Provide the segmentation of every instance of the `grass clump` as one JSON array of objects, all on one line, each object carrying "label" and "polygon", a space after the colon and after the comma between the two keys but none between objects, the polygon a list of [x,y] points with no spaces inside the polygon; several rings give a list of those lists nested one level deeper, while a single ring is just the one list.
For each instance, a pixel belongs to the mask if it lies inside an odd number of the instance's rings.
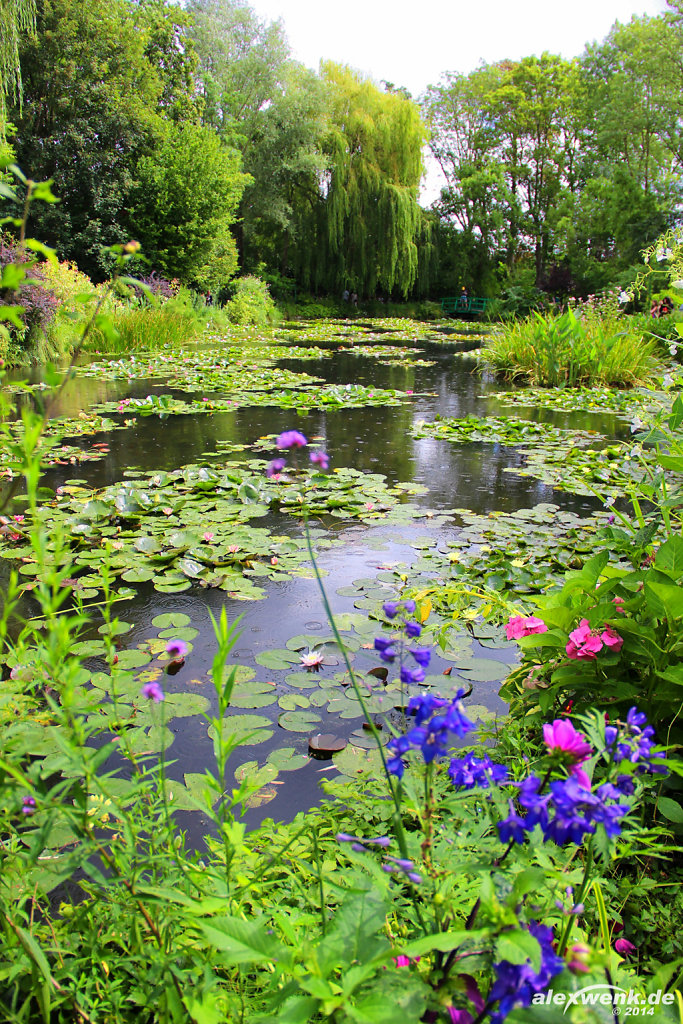
[{"label": "grass clump", "polygon": [[572,309],[560,315],[534,313],[524,320],[504,325],[501,333],[492,339],[482,352],[482,362],[509,381],[523,381],[533,386],[556,387],[571,387],[601,385],[628,387],[653,383],[659,370],[655,344],[629,329],[626,318],[588,316],[578,317]]}]

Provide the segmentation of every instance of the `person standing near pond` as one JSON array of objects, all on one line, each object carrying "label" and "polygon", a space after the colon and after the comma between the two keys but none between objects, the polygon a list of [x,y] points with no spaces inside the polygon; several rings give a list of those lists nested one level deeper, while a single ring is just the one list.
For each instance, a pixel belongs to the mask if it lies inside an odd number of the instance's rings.
[{"label": "person standing near pond", "polygon": [[459,298],[459,305],[464,308],[468,306],[468,293],[466,287],[462,285],[461,292]]},{"label": "person standing near pond", "polygon": [[358,296],[356,292],[354,291],[351,295],[351,304],[356,307],[358,306]]},{"label": "person standing near pond", "polygon": [[348,303],[350,295],[349,290],[345,288],[342,295],[342,299],[344,303]]}]

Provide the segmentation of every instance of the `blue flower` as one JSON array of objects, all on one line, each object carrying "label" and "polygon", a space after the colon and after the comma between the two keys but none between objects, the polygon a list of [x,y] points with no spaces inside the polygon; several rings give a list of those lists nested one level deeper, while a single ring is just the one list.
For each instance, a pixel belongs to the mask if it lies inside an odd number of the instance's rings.
[{"label": "blue flower", "polygon": [[413,638],[419,637],[422,631],[422,626],[415,621],[411,620],[405,623],[405,631],[408,637]]},{"label": "blue flower", "polygon": [[431,653],[428,649],[416,649],[410,648],[409,652],[421,667],[425,668],[429,665]]},{"label": "blue flower", "polygon": [[541,963],[538,972],[534,971],[529,960],[522,964],[512,964],[507,961],[502,961],[494,965],[496,978],[488,995],[487,1003],[499,1002],[498,1008],[490,1017],[491,1024],[501,1024],[513,1009],[531,1006],[534,995],[547,989],[552,979],[564,969],[565,961],[554,952],[552,945],[554,936],[552,929],[536,922],[530,922],[528,932],[538,941],[541,948]]},{"label": "blue flower", "polygon": [[385,602],[382,607],[385,614],[389,619],[394,619],[397,613],[400,603],[395,601],[393,602]]},{"label": "blue flower", "polygon": [[526,839],[526,820],[520,817],[515,811],[511,799],[508,804],[510,812],[508,818],[501,820],[497,826],[500,840],[504,843],[508,843],[513,840],[520,845],[524,843]]},{"label": "blue flower", "polygon": [[450,762],[448,773],[454,785],[460,788],[471,789],[477,786],[481,788],[489,788],[492,781],[498,784],[508,782],[508,771],[504,766],[493,762],[487,755],[480,759],[471,753],[462,758],[453,758]]},{"label": "blue flower", "polygon": [[400,678],[403,683],[408,685],[413,684],[418,684],[424,681],[425,677],[425,673],[423,669],[418,667],[412,670],[403,665],[400,670]]}]

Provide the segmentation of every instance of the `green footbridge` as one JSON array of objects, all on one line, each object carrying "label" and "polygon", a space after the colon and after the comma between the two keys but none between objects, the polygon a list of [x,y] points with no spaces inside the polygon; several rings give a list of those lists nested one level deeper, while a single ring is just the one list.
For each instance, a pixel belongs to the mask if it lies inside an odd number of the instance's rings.
[{"label": "green footbridge", "polygon": [[486,298],[464,296],[447,297],[441,300],[441,305],[442,313],[447,316],[457,317],[471,315],[483,314],[491,300]]}]

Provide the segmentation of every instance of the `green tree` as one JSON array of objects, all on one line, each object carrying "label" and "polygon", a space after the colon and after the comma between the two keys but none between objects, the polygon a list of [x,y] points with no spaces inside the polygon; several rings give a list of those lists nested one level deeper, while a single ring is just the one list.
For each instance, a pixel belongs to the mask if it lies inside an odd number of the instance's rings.
[{"label": "green tree", "polygon": [[250,179],[240,171],[241,157],[238,151],[223,145],[215,132],[204,126],[183,123],[168,126],[165,136],[152,154],[141,156],[136,168],[137,183],[130,196],[130,220],[135,234],[143,240],[145,255],[169,277],[177,277],[185,283],[213,290],[226,283],[235,273],[237,266],[237,250],[230,231],[245,186]]},{"label": "green tree", "polygon": [[323,76],[330,93],[330,125],[324,146],[329,166],[320,183],[316,228],[317,239],[325,261],[312,276],[340,292],[345,287],[371,297],[379,289],[407,294],[416,280],[418,265],[417,241],[422,227],[422,212],[417,202],[419,186],[423,170],[422,148],[426,139],[426,131],[417,105],[397,92],[383,93],[370,82],[348,68],[330,63],[323,66]]},{"label": "green tree", "polygon": [[22,101],[22,86],[19,44],[21,34],[32,34],[35,30],[36,8],[36,0],[3,0],[0,4],[0,132],[4,138],[6,127],[7,98],[11,98],[21,109]]},{"label": "green tree", "polygon": [[191,38],[199,59],[199,85],[204,104],[204,119],[224,136],[225,141],[244,143],[250,140],[262,113],[263,106],[270,102],[281,86],[289,57],[289,50],[280,21],[269,24],[262,22],[244,0],[189,0],[186,8],[192,19]]}]

